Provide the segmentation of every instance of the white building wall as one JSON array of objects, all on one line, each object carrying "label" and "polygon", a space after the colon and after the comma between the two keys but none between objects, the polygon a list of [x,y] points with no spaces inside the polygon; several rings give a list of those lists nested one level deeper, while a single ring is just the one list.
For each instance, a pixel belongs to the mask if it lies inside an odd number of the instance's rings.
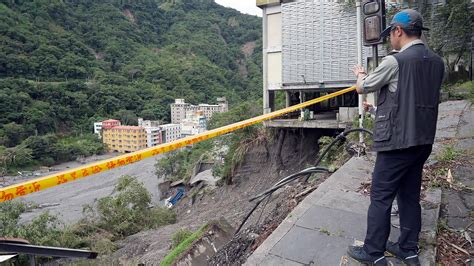
[{"label": "white building wall", "polygon": [[195,135],[202,133],[207,130],[206,129],[205,126],[204,126],[198,121],[192,121],[187,122],[183,122],[181,125],[181,134],[183,137]]},{"label": "white building wall", "polygon": [[102,122],[98,122],[94,123],[94,133],[98,135],[99,138],[101,138],[102,126]]},{"label": "white building wall", "polygon": [[188,104],[180,104],[182,103],[176,104],[176,103],[171,105],[171,122],[174,123],[180,123],[185,117],[185,113],[188,106]]},{"label": "white building wall", "polygon": [[162,133],[160,128],[158,127],[145,127],[145,129],[147,136],[147,147],[153,147],[158,145],[161,144],[161,135]]},{"label": "white building wall", "polygon": [[181,125],[179,124],[167,124],[161,126],[163,133],[164,138],[163,141],[165,143],[171,142],[177,140],[181,138]]},{"label": "white building wall", "polygon": [[263,10],[262,25],[263,23],[263,101],[263,109],[264,113],[272,112],[274,99],[274,90],[278,90],[282,88],[282,24],[281,6],[278,1],[274,1],[274,5],[266,6],[261,6]]},{"label": "white building wall", "polygon": [[271,90],[276,90],[281,89],[282,85],[282,16],[281,11],[277,9],[271,14],[267,15],[268,24],[267,49],[266,48],[267,56],[268,71],[267,80],[268,88]]}]

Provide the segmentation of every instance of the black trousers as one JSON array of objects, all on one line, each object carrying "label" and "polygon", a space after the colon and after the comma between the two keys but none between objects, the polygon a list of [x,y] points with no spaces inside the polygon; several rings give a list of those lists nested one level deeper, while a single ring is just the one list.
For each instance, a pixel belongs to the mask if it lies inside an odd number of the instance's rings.
[{"label": "black trousers", "polygon": [[420,201],[421,183],[423,166],[432,151],[432,145],[422,145],[399,150],[378,152],[372,179],[371,195],[370,196],[371,202],[368,210],[367,233],[364,246],[365,251],[373,256],[382,256],[385,250],[387,241],[390,234],[390,219],[393,200],[397,196],[399,213],[401,234],[398,242],[401,248],[407,250],[412,250],[417,249],[419,235],[421,228],[421,210]]}]

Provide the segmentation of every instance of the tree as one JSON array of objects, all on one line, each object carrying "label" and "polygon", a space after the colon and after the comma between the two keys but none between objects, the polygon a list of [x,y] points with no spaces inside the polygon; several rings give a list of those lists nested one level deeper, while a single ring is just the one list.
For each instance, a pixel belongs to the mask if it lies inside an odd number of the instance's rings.
[{"label": "tree", "polygon": [[114,117],[119,120],[125,125],[136,125],[138,120],[138,118],[136,114],[132,111],[128,110],[120,110],[114,114]]},{"label": "tree", "polygon": [[0,165],[2,165],[7,169],[13,166],[19,167],[23,166],[27,166],[33,162],[32,151],[32,150],[28,148],[24,145],[20,145],[10,148],[0,148]]},{"label": "tree", "polygon": [[472,22],[474,17],[472,5],[470,0],[451,0],[441,7],[432,7],[431,16],[431,30],[429,38],[429,42],[432,49],[443,57],[446,61],[449,68],[450,72],[454,71],[455,66],[459,63],[462,58],[466,56],[469,51],[469,45],[473,31],[474,26]]},{"label": "tree", "polygon": [[15,123],[16,122],[12,122],[7,124],[3,125],[3,134],[5,138],[6,138],[5,143],[7,147],[12,147],[17,145],[21,143],[25,136],[25,130],[23,126]]},{"label": "tree", "polygon": [[49,106],[45,103],[36,102],[41,104],[36,107],[27,108],[24,112],[26,119],[26,123],[34,126],[36,130],[39,134],[44,134],[52,132],[56,129],[55,123],[52,116],[50,114]]},{"label": "tree", "polygon": [[39,136],[32,136],[24,141],[24,145],[28,148],[32,150],[33,159],[40,161],[48,160],[55,157],[54,148],[55,144],[58,142],[58,138],[54,135],[50,134],[49,135]]}]

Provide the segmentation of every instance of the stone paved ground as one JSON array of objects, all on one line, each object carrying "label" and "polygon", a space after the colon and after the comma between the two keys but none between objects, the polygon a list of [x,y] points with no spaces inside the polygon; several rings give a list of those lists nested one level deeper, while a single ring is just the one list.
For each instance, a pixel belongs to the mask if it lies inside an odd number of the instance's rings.
[{"label": "stone paved ground", "polygon": [[[347,245],[362,242],[365,236],[367,208],[369,204],[369,197],[359,191],[362,183],[367,182],[370,178],[373,167],[373,158],[358,158],[354,157],[330,177],[296,207],[280,225],[254,252],[247,261],[245,265],[359,265],[346,257]],[[455,137],[462,138],[466,143],[472,135],[474,125],[472,108],[464,101],[456,101],[441,104],[435,152],[442,149],[442,142]],[[422,247],[420,257],[423,265],[435,265],[435,255],[436,231],[440,209],[441,197],[441,189],[431,188],[424,192],[426,196],[422,202],[423,225],[420,243]],[[391,239],[395,241],[400,231],[396,228],[398,222],[396,216],[392,220],[392,230]],[[462,214],[467,208],[451,206],[452,210]],[[392,265],[401,265],[400,261],[390,258]],[[465,175],[468,182],[472,182],[472,176]],[[472,205],[472,192],[471,195],[462,199],[471,197],[469,201]]]},{"label": "stone paved ground", "polygon": [[[455,232],[460,236],[464,231],[470,234],[471,239],[474,239],[474,168],[474,106],[470,105],[465,102],[455,102],[460,107],[465,106],[463,110],[460,114],[460,119],[458,125],[450,128],[456,128],[455,132],[451,130],[444,146],[449,145],[454,145],[460,159],[458,164],[454,164],[451,170],[455,183],[454,188],[447,186],[443,187],[442,193],[441,222],[446,224],[448,231]],[[449,257],[448,262],[457,259],[453,264],[462,261],[460,256]],[[464,242],[466,245],[462,247],[467,250],[472,249],[469,245],[467,241],[462,240],[460,243]],[[474,257],[471,252],[471,266],[474,261]],[[442,151],[444,145],[440,145],[439,150]],[[454,124],[454,122],[449,123]]]},{"label": "stone paved ground", "polygon": [[471,189],[463,190],[443,189],[443,216],[447,219],[448,227],[458,230],[465,229],[469,224],[473,222],[472,217],[469,217],[470,211],[474,211],[474,194],[471,192],[474,187],[474,167],[471,167],[474,163],[474,106],[465,101],[450,101],[442,104],[443,113],[440,117],[438,124],[437,143],[435,153],[440,153],[448,145],[453,145],[456,150],[466,162],[455,166],[452,171],[456,183]]}]

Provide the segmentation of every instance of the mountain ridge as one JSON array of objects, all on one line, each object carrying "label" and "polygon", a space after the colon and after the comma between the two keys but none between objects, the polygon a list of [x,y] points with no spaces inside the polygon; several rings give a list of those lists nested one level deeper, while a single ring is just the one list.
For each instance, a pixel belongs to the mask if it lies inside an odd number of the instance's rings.
[{"label": "mountain ridge", "polygon": [[168,122],[171,118],[169,105],[176,98],[182,98],[191,103],[214,103],[217,97],[226,96],[232,105],[261,98],[262,79],[261,24],[259,17],[242,14],[235,10],[218,5],[213,0],[197,1],[188,0],[100,1],[85,0],[67,1],[53,0],[21,1],[0,2],[0,147],[15,147],[33,135],[77,136],[92,131],[92,123],[107,118],[116,118],[133,125],[138,117]]}]

